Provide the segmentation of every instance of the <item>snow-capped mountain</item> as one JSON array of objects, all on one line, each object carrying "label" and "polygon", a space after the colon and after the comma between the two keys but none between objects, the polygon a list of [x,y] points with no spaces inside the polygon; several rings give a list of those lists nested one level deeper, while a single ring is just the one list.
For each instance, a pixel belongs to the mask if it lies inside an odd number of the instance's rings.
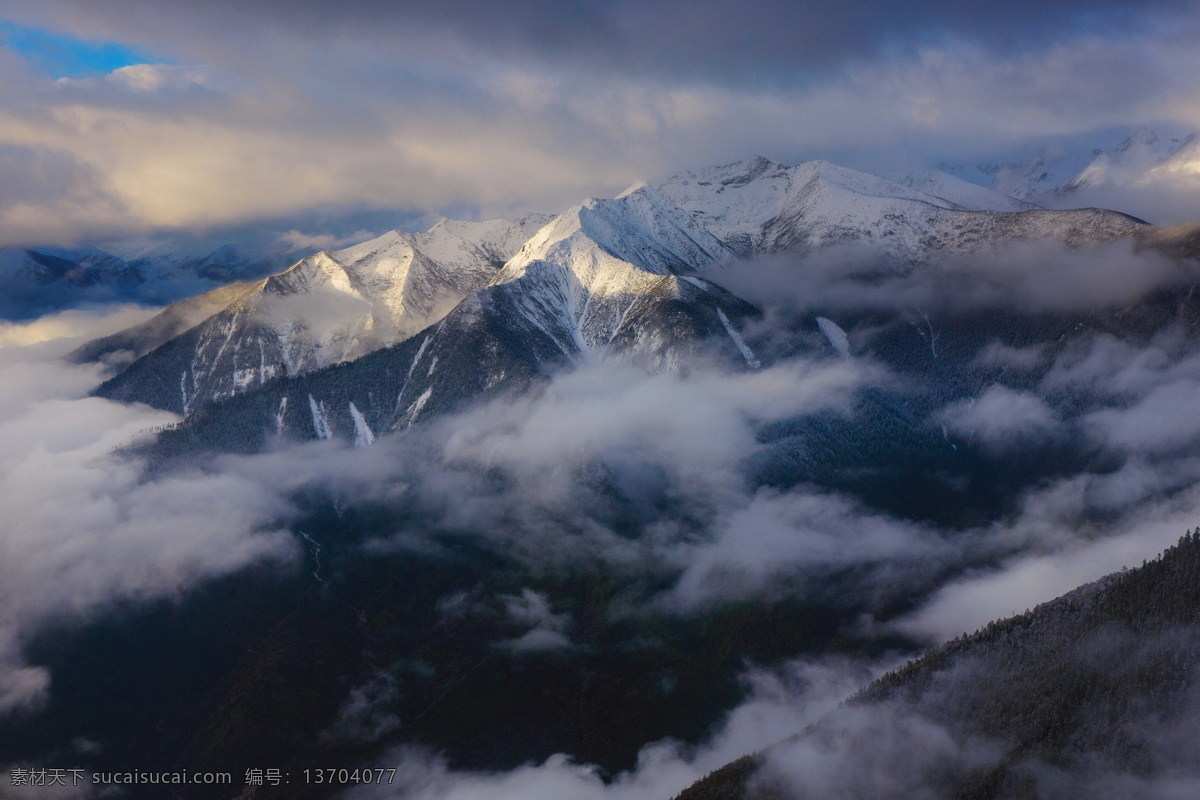
[{"label": "snow-capped mountain", "polygon": [[54,248],[38,248],[25,251],[25,270],[39,284],[60,283],[79,288],[103,285],[118,286],[136,286],[144,281],[144,277],[136,268],[118,257],[94,247],[85,247],[76,249]]},{"label": "snow-capped mountain", "polygon": [[[877,247],[883,260],[908,269],[939,252],[965,253],[1013,238],[1048,238],[1072,244],[1131,236],[1147,226],[1117,212],[1032,210],[1014,213],[965,210],[960,203],[820,161],[789,168],[758,158],[675,176],[658,188],[642,186],[613,199],[589,199],[554,218],[532,217],[513,223],[440,223],[422,235],[395,232],[347,249],[310,256],[277,276],[229,290],[234,299],[201,323],[164,343],[99,388],[98,394],[190,414],[212,400],[259,393],[238,407],[253,408],[254,428],[317,438],[337,433],[360,439],[437,414],[482,394],[522,390],[550,370],[566,367],[590,353],[635,359],[653,369],[673,369],[701,350],[753,370],[760,360],[738,331],[756,309],[720,287],[724,266],[743,255],[856,243]],[[171,308],[151,332],[159,336],[187,315]]]},{"label": "snow-capped mountain", "polygon": [[658,188],[667,197],[686,210],[739,254],[745,256],[779,251],[797,244],[820,245],[849,240],[878,239],[898,228],[910,227],[912,214],[927,218],[932,210],[959,208],[952,203],[880,178],[821,161],[806,162],[789,168],[759,156],[747,161],[680,174],[669,179]]},{"label": "snow-capped mountain", "polygon": [[199,279],[224,282],[228,281],[254,279],[279,270],[312,252],[312,248],[294,247],[282,244],[276,235],[264,241],[251,240],[241,236],[242,241],[225,241],[217,237],[191,238],[179,237],[155,240],[136,240],[113,243],[108,246],[153,280],[190,280]]},{"label": "snow-capped mountain", "polygon": [[[198,412],[188,423],[188,435],[240,448],[258,446],[264,435],[278,433],[301,438],[326,438],[337,435],[365,444],[381,433],[441,414],[480,395],[523,391],[553,370],[566,367],[591,353],[635,359],[653,369],[670,368],[700,351],[750,370],[759,367],[756,359],[737,330],[757,310],[710,281],[690,273],[705,271],[716,276],[732,253],[718,240],[655,189],[644,187],[617,199],[590,199],[560,214],[531,238],[488,284],[465,299],[439,322],[392,347],[290,380],[276,381]],[[100,391],[107,396],[154,398],[153,372],[133,368]],[[230,439],[230,420],[237,420],[239,443]]]},{"label": "snow-capped mountain", "polygon": [[[487,284],[510,253],[547,219],[536,215],[513,222],[500,220],[478,223],[443,221],[424,233],[392,232],[356,246],[303,259],[284,272],[230,291],[233,300],[208,318],[142,358],[100,389],[103,394],[120,399],[138,399],[185,414],[200,404],[264,384],[276,376],[292,376],[354,358],[402,340],[440,319],[469,293]],[[172,306],[163,315],[181,316]]]},{"label": "snow-capped mountain", "polygon": [[[1200,169],[1200,134],[1172,135],[1142,128],[1114,144],[1093,148],[1054,144],[1023,159],[1001,160],[977,164],[944,164],[941,170],[972,185],[985,187],[1000,195],[1054,208],[1106,205],[1114,202],[1133,205],[1117,209],[1136,213],[1143,212],[1137,194],[1129,191],[1162,189],[1194,193]],[[903,181],[909,185],[939,195],[936,187]],[[1191,219],[1185,211],[1183,220]]]},{"label": "snow-capped mountain", "polygon": [[[1012,238],[1113,238],[1132,234],[1138,223],[1113,212],[1054,212],[1031,209],[1022,214],[970,209],[965,205],[914,188],[821,161],[808,162],[789,168],[761,158],[678,175],[665,182],[659,190],[699,220],[739,255],[756,255],[798,248],[814,248],[851,244],[875,248],[898,267],[911,267],[938,253],[968,253]],[[981,196],[947,178],[934,183],[973,205],[980,205]]]},{"label": "snow-capped mountain", "polygon": [[631,345],[630,313],[665,298],[697,300],[708,293],[704,281],[680,279],[677,274],[698,272],[732,258],[731,250],[655,189],[644,187],[613,200],[591,199],[566,211],[534,236],[492,281],[489,293],[510,297],[522,319],[552,338],[565,356],[623,341]]},{"label": "snow-capped mountain", "polygon": [[982,185],[1001,195],[1036,204],[1042,199],[1055,193],[1072,180],[1087,163],[1090,156],[1073,153],[1042,152],[1027,158],[1015,160],[1002,160],[970,165],[943,165],[940,170],[973,184]]},{"label": "snow-capped mountain", "polygon": [[280,270],[315,251],[313,247],[297,247],[282,241],[274,232],[257,232],[257,238],[243,233],[237,241],[221,241],[218,234],[200,238],[184,235],[158,239],[105,242],[99,246],[59,247],[37,245],[0,251],[0,278],[7,292],[0,300],[0,317],[23,317],[82,304],[119,301],[162,304],[195,295],[236,280],[258,279]]},{"label": "snow-capped mountain", "polygon": [[146,322],[104,337],[89,341],[71,353],[67,358],[78,363],[104,361],[110,363],[121,363],[140,358],[223,310],[253,289],[253,283],[234,283],[174,303]]}]

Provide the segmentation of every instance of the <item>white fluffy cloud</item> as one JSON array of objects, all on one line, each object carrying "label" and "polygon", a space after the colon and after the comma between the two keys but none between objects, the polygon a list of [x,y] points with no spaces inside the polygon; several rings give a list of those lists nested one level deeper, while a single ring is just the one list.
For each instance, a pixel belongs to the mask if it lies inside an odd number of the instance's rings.
[{"label": "white fluffy cloud", "polygon": [[[63,331],[94,334],[111,328],[113,321],[74,313],[20,326],[7,326],[2,335],[10,342],[41,342],[0,347],[0,382],[6,387],[0,407],[0,557],[0,712],[36,703],[53,680],[45,671],[22,664],[20,650],[23,638],[50,620],[80,618],[98,611],[114,600],[173,596],[198,581],[234,570],[255,560],[290,558],[291,537],[272,526],[288,509],[283,499],[231,474],[179,475],[155,481],[144,480],[141,461],[113,451],[144,437],[151,428],[175,422],[175,416],[140,406],[127,406],[84,396],[101,377],[97,366],[71,366],[54,358],[79,339],[57,337]],[[119,312],[119,321],[127,324],[130,312]]]},{"label": "white fluffy cloud", "polygon": [[916,524],[900,521],[868,510],[843,497],[801,488],[784,494],[763,489],[746,505],[726,510],[714,526],[712,538],[696,544],[681,544],[671,550],[670,557],[682,566],[683,572],[676,586],[662,600],[666,609],[692,610],[725,601],[757,598],[795,591],[789,580],[819,580],[837,569],[882,563],[907,564],[929,563],[949,555],[950,545],[933,531]]},{"label": "white fluffy cloud", "polygon": [[943,410],[940,416],[948,431],[963,439],[977,442],[986,450],[1000,453],[1016,449],[1025,444],[1043,441],[1056,435],[1063,426],[1056,413],[1046,402],[1032,393],[1015,391],[998,384],[991,386],[976,398],[955,403]]}]

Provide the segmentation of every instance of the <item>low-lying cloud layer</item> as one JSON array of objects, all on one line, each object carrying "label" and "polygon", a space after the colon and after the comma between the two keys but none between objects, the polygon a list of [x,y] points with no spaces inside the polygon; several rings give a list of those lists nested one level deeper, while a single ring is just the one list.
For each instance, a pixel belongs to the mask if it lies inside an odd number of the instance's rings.
[{"label": "low-lying cloud layer", "polygon": [[1007,241],[996,247],[967,255],[935,255],[915,269],[898,269],[882,262],[877,250],[867,244],[823,248],[806,255],[788,254],[750,261],[713,278],[741,296],[762,305],[801,311],[901,311],[958,314],[987,309],[1008,309],[1028,313],[1064,313],[1114,308],[1135,302],[1153,291],[1189,285],[1200,273],[1195,262],[1180,262],[1153,250],[1139,250],[1134,240],[1127,238],[1111,242],[1073,247],[1053,241]]},{"label": "low-lying cloud layer", "polygon": [[[141,463],[115,451],[176,420],[175,416],[144,407],[126,406],[84,396],[102,378],[99,366],[72,366],[56,360],[84,335],[95,335],[112,329],[114,321],[71,312],[24,325],[6,325],[0,332],[0,380],[5,388],[0,408],[0,587],[0,714],[35,705],[53,682],[50,674],[21,665],[21,641],[49,622],[95,615],[115,600],[174,596],[193,584],[262,559],[288,559],[293,554],[289,536],[273,526],[288,511],[286,501],[230,474],[185,475],[144,483]],[[145,312],[117,312],[120,325]]]}]

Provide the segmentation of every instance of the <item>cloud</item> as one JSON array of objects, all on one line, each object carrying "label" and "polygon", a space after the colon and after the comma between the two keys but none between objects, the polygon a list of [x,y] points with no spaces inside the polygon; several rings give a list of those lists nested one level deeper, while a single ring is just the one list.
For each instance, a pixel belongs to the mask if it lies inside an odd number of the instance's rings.
[{"label": "cloud", "polygon": [[1046,357],[1046,344],[1020,348],[1012,347],[998,341],[992,341],[976,356],[974,364],[983,368],[992,368],[1009,369],[1021,372],[1032,370],[1041,365]]},{"label": "cloud", "polygon": [[574,762],[567,754],[556,754],[539,763],[530,763],[511,771],[495,773],[456,771],[436,755],[413,748],[399,748],[380,759],[376,766],[397,769],[394,785],[362,785],[345,793],[346,800],[368,800],[403,797],[409,800],[551,800],[567,797],[582,800],[635,800],[671,797],[704,775],[745,754],[763,748],[793,734],[825,715],[844,697],[879,673],[880,664],[833,659],[818,661],[795,661],[774,670],[751,670],[743,676],[748,696],[720,722],[707,742],[691,747],[668,739],[648,744],[640,751],[635,769],[606,777],[597,766]]},{"label": "cloud", "polygon": [[377,741],[401,727],[401,718],[387,709],[394,704],[400,694],[396,677],[386,672],[380,672],[364,683],[351,689],[339,708],[333,724],[319,735],[322,740],[337,744],[369,744]]},{"label": "cloud", "polygon": [[1054,410],[1035,394],[1016,391],[999,384],[993,384],[977,397],[954,403],[942,410],[938,416],[948,431],[963,439],[978,443],[986,450],[997,454],[1017,449],[1024,445],[1039,443],[1059,435],[1063,426]]},{"label": "cloud", "polygon": [[[25,347],[46,342],[56,342],[48,348],[43,348],[40,353],[48,356],[65,355],[69,348],[80,342],[108,335],[144,322],[153,317],[158,310],[129,305],[121,307],[107,307],[102,312],[74,309],[45,315],[31,322],[13,322],[0,320],[0,349],[12,347]],[[19,362],[29,364],[37,362],[32,358],[17,358]]]},{"label": "cloud", "polygon": [[1086,422],[1093,427],[1093,435],[1106,445],[1134,452],[1176,452],[1188,449],[1200,433],[1200,424],[1192,412],[1195,399],[1200,391],[1200,381],[1178,381],[1156,387],[1132,407],[1103,409],[1088,416]]},{"label": "cloud", "polygon": [[371,231],[359,230],[347,236],[338,237],[331,234],[306,234],[294,228],[278,236],[279,243],[289,251],[296,250],[333,250],[353,244],[369,240],[375,236]]},{"label": "cloud", "polygon": [[[974,570],[940,588],[924,606],[896,623],[898,629],[940,642],[974,631],[989,622],[1017,614],[1120,569],[1137,565],[1174,544],[1193,524],[1200,502],[1200,491],[1194,483],[1200,475],[1194,462],[1173,463],[1156,472],[1136,462],[1109,476],[1074,476],[1028,496],[1020,514],[1012,521],[994,527],[985,546],[1018,549],[997,567]],[[1107,512],[1108,517],[1097,517],[1097,512]]]},{"label": "cloud", "polygon": [[684,566],[680,579],[662,600],[666,609],[695,610],[720,602],[796,594],[796,581],[817,583],[839,569],[886,563],[893,567],[928,568],[949,555],[950,546],[934,532],[919,525],[889,518],[860,506],[844,497],[801,488],[784,494],[767,489],[760,490],[747,505],[726,510],[716,522],[711,537],[696,544],[681,544],[670,556]]},{"label": "cloud", "polygon": [[871,171],[892,172],[948,160],[994,159],[1019,146],[1125,126],[1134,120],[1200,127],[1193,88],[1200,75],[1192,50],[1197,20],[1189,3],[1033,4],[1000,11],[987,4],[922,3],[897,10],[877,0],[860,0],[851,8],[763,0],[733,12],[720,3],[609,3],[569,9],[535,0],[497,9],[479,3],[354,3],[329,10],[316,3],[202,7],[174,2],[147,16],[135,2],[96,5],[15,1],[6,12],[28,23],[55,27],[88,39],[117,39],[139,44],[175,62],[127,65],[105,77],[56,82],[31,73],[17,55],[0,58],[0,146],[26,153],[22,163],[46,165],[21,197],[0,206],[4,243],[19,244],[169,228],[193,229],[349,206],[501,215],[558,209],[591,195],[610,195],[640,178],[658,179],[684,169],[763,153],[786,162],[822,157]]},{"label": "cloud", "polygon": [[509,617],[513,622],[529,629],[521,636],[503,644],[514,652],[537,652],[569,647],[571,643],[566,633],[571,623],[569,615],[553,613],[546,595],[525,588],[519,596],[502,596]]},{"label": "cloud", "polygon": [[1145,345],[1108,334],[1099,334],[1070,343],[1057,357],[1041,381],[1041,391],[1052,393],[1066,393],[1087,402],[1094,407],[1082,417],[1082,424],[1098,445],[1127,453],[1160,454],[1177,453],[1185,449],[1200,432],[1190,411],[1192,400],[1200,386],[1200,358],[1193,353],[1191,340],[1179,325],[1170,325],[1158,331]]},{"label": "cloud", "polygon": [[447,463],[488,469],[503,468],[517,479],[523,502],[548,505],[570,503],[582,468],[598,462],[613,467],[618,486],[636,496],[662,477],[677,501],[691,501],[705,509],[745,490],[738,463],[757,450],[755,425],[828,409],[850,414],[855,390],[885,378],[881,370],[867,362],[794,360],[757,373],[732,373],[700,368],[687,375],[668,373],[649,375],[634,367],[613,362],[592,364],[556,378],[547,391],[530,398],[487,404],[434,426],[434,436],[444,436],[441,455]]},{"label": "cloud", "polygon": [[916,708],[911,708],[900,702],[867,706],[844,706],[811,733],[768,751],[766,763],[752,781],[750,786],[783,787],[789,796],[835,800],[869,797],[885,800],[947,796],[956,775],[996,765],[1004,754],[1000,746],[980,737],[965,736],[929,719]]},{"label": "cloud", "polygon": [[227,7],[200,9],[182,2],[166,2],[161,15],[145,16],[134,2],[111,3],[103,11],[73,4],[14,3],[10,14],[62,26],[87,39],[127,39],[203,52],[224,51],[221,35],[246,43],[245,30],[255,29],[257,38],[288,37],[322,45],[348,38],[368,48],[385,41],[401,41],[428,57],[440,47],[498,55],[514,49],[549,65],[685,75],[708,75],[716,69],[761,79],[763,71],[819,67],[850,58],[861,58],[922,33],[931,38],[947,35],[965,36],[1007,49],[1043,45],[1061,35],[1085,32],[1101,35],[1123,32],[1187,8],[1187,3],[1161,2],[1148,5],[1111,0],[1099,3],[1066,2],[1052,8],[1028,1],[1001,11],[985,3],[950,3],[933,0],[911,6],[902,13],[882,0],[856,0],[835,11],[817,2],[780,3],[769,0],[750,1],[734,13],[718,2],[684,3],[673,0],[639,3],[615,0],[572,9],[540,0],[512,2],[502,12],[482,2],[409,2],[401,9],[380,0],[359,0],[333,9],[318,2],[284,3],[273,0],[234,10]]},{"label": "cloud", "polygon": [[1060,242],[1010,240],[991,250],[965,255],[935,256],[911,269],[898,270],[881,263],[879,252],[869,245],[826,248],[809,254],[787,254],[742,262],[718,278],[724,286],[754,302],[801,312],[824,311],[855,311],[942,312],[960,314],[981,309],[1005,309],[1028,313],[1058,313],[1112,308],[1135,302],[1156,289],[1177,288],[1193,277],[1192,268],[1153,251],[1136,251],[1134,241],[1126,240],[1072,247]]},{"label": "cloud", "polygon": [[1169,326],[1156,333],[1150,342],[1143,344],[1106,333],[1102,333],[1072,340],[1058,355],[1041,382],[1042,391],[1066,391],[1076,395],[1089,395],[1128,401],[1141,397],[1160,384],[1200,376],[1200,361],[1187,355],[1187,341],[1183,331],[1178,326]]},{"label": "cloud", "polygon": [[[273,525],[289,512],[286,501],[230,474],[190,474],[145,481],[142,462],[113,451],[145,436],[154,427],[175,422],[175,416],[140,406],[126,406],[84,396],[102,376],[99,367],[70,365],[53,360],[54,352],[78,344],[78,339],[49,339],[64,331],[101,332],[117,321],[71,312],[24,326],[6,326],[7,340],[44,342],[0,348],[0,379],[6,388],[0,414],[0,560],[0,713],[35,705],[52,684],[52,676],[21,662],[22,639],[52,620],[81,618],[101,611],[114,600],[175,596],[190,585],[264,559],[286,560],[292,556],[291,537]],[[117,312],[121,323],[129,321],[129,310]]]}]

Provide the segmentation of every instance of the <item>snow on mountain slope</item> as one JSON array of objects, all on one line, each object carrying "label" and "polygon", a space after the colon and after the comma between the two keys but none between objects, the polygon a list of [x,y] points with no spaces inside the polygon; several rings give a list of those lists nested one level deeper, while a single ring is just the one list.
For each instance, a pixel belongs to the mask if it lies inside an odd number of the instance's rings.
[{"label": "snow on mountain slope", "polygon": [[[775,251],[792,243],[788,235],[805,235],[816,243],[838,236],[840,231],[866,232],[890,223],[887,215],[916,203],[943,208],[958,208],[953,203],[876,177],[821,161],[805,162],[790,169],[759,156],[750,160],[689,172],[672,177],[658,188],[663,194],[688,212],[742,256]],[[810,215],[806,232],[786,224],[800,215]]]},{"label": "snow on mountain slope", "polygon": [[279,434],[301,438],[318,438],[331,433],[362,443],[368,430],[375,435],[436,416],[481,396],[524,391],[556,369],[567,368],[592,353],[632,359],[652,369],[671,369],[701,352],[705,358],[724,358],[733,368],[757,369],[760,364],[737,330],[757,310],[710,281],[690,273],[718,268],[732,256],[725,246],[656,190],[646,186],[617,199],[590,199],[556,217],[529,240],[487,286],[471,294],[435,325],[396,345],[351,361],[251,390],[190,418],[187,436],[223,447],[247,448],[246,429],[261,437]]},{"label": "snow on mountain slope", "polygon": [[938,253],[967,253],[1014,238],[1050,238],[1071,243],[1089,237],[1105,240],[1132,234],[1138,223],[1116,212],[1031,210],[1018,213],[967,210],[957,203],[879,178],[818,161],[787,168],[759,157],[752,160],[675,176],[662,185],[661,191],[709,228],[742,256],[772,253],[797,247],[816,248],[844,244],[871,246],[900,267],[911,267]]},{"label": "snow on mountain slope", "polygon": [[546,221],[546,217],[534,215],[514,222],[500,220],[478,223],[445,221],[420,234],[396,231],[349,248],[304,258],[284,272],[258,282],[208,319],[135,362],[128,369],[99,388],[103,396],[137,400],[186,414],[204,402],[244,391],[280,375],[295,375],[354,358],[404,339],[438,320],[471,292],[486,284],[512,250]]},{"label": "snow on mountain slope", "polygon": [[1001,211],[1005,212],[1031,210],[1038,208],[1035,204],[1002,194],[991,189],[971,183],[941,170],[929,170],[924,172],[907,176],[898,182],[917,191],[936,196],[964,209],[975,211]]},{"label": "snow on mountain slope", "polygon": [[407,371],[390,417],[377,423],[387,427],[408,426],[424,415],[442,412],[475,395],[526,386],[552,366],[570,364],[592,352],[638,359],[652,369],[672,368],[714,337],[733,362],[748,363],[731,327],[755,312],[751,306],[706,280],[678,273],[702,271],[726,262],[731,256],[729,249],[655,189],[643,187],[616,199],[590,199],[562,213],[530,239],[485,288],[470,296],[428,334]]},{"label": "snow on mountain slope", "polygon": [[676,273],[698,271],[732,258],[731,250],[655,189],[645,187],[611,200],[591,199],[566,211],[532,237],[491,283],[514,296],[522,316],[560,341],[564,352],[588,349],[612,343],[631,308],[654,291],[676,296],[701,290],[674,277]]}]

